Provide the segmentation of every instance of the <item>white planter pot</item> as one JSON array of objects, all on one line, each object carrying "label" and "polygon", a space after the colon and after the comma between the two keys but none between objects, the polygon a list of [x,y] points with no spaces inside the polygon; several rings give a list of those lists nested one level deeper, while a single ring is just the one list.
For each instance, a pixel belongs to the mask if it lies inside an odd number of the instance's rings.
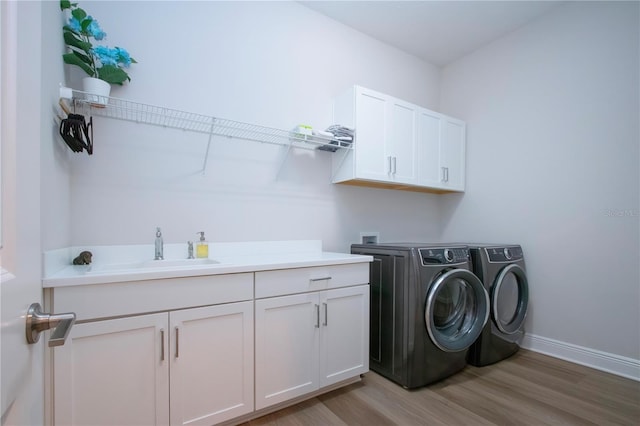
[{"label": "white planter pot", "polygon": [[83,91],[88,93],[85,96],[88,101],[95,106],[104,106],[108,104],[111,87],[111,85],[104,81],[97,78],[87,77],[82,79],[83,87]]}]

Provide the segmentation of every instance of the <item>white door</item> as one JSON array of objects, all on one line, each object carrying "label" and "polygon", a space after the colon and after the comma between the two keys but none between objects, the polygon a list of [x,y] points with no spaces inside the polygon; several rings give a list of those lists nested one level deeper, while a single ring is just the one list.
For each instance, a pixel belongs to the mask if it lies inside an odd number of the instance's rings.
[{"label": "white door", "polygon": [[444,172],[441,168],[440,161],[441,119],[440,115],[422,108],[418,115],[418,141],[417,157],[419,181],[420,185],[438,188],[443,186]]},{"label": "white door", "polygon": [[303,395],[319,388],[319,344],[320,310],[318,293],[309,293],[256,300],[255,305],[255,362],[256,410]]},{"label": "white door", "polygon": [[390,180],[401,183],[414,184],[417,182],[416,166],[416,141],[417,143],[416,127],[417,107],[411,104],[395,99],[388,100],[388,107],[390,110],[390,116],[388,130],[386,137],[387,150],[390,154],[389,176]]},{"label": "white door", "polygon": [[121,425],[169,425],[169,367],[168,344],[168,313],[151,314],[78,324],[74,325],[65,344],[54,349],[54,425]]},{"label": "white door", "polygon": [[171,364],[170,374],[171,392],[171,424],[175,426],[180,425],[207,425],[216,424],[253,411],[254,380],[253,359],[253,302],[248,301],[170,312],[170,328],[172,338],[168,354]]},{"label": "white door", "polygon": [[466,126],[464,122],[447,117],[443,118],[443,133],[441,143],[441,165],[444,170],[444,187],[448,189],[464,191],[465,182],[465,168]]},{"label": "white door", "polygon": [[342,288],[321,292],[321,325],[320,386],[323,387],[367,372],[369,367],[369,285]]},{"label": "white door", "polygon": [[355,169],[357,178],[387,181],[389,178],[391,155],[388,151],[389,147],[386,143],[386,136],[388,132],[389,119],[388,102],[387,98],[375,92],[359,88],[356,93],[356,164]]},{"label": "white door", "polygon": [[[1,232],[0,271],[1,326],[0,330],[1,372],[1,416],[3,424],[43,424],[43,338],[36,344],[27,345],[25,329],[26,312],[32,302],[42,302],[40,259],[40,125],[33,125],[41,122],[39,103],[40,94],[40,29],[41,7],[40,2],[12,2],[0,1],[0,123],[2,191],[0,204],[2,220]],[[19,75],[16,68],[19,62],[21,67]]]}]

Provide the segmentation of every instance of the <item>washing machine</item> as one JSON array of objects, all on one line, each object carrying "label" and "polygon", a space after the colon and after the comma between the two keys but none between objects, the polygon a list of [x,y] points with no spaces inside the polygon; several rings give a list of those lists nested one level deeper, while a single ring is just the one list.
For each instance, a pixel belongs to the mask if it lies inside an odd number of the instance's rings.
[{"label": "washing machine", "polygon": [[369,255],[375,259],[370,264],[370,369],[407,388],[421,387],[448,377],[466,367],[468,348],[477,340],[489,316],[489,300],[487,292],[478,277],[472,273],[468,247],[461,245],[450,245],[415,243],[395,243],[391,244],[355,244],[351,246],[351,253]]},{"label": "washing machine", "polygon": [[468,353],[468,362],[475,366],[483,366],[495,363],[512,355],[518,351],[524,335],[524,322],[526,317],[529,301],[529,289],[523,251],[520,245],[469,244],[473,272],[479,277],[490,297],[490,319],[485,326],[477,340],[471,347]]}]

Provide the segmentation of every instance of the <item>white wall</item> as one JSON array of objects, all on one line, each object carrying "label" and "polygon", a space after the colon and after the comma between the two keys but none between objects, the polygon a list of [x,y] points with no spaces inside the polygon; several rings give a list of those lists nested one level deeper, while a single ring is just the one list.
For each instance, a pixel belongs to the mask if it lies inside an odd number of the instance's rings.
[{"label": "white wall", "polygon": [[[196,231],[204,230],[211,241],[322,239],[326,250],[347,251],[362,231],[380,231],[382,241],[431,240],[517,242],[525,247],[533,301],[527,324],[528,335],[634,360],[639,360],[639,301],[638,49],[637,4],[572,3],[444,69],[442,78],[437,68],[371,39],[292,2],[81,2],[82,6],[100,21],[110,44],[126,47],[139,62],[131,68],[132,83],[113,90],[113,95],[137,101],[285,129],[304,122],[322,129],[331,123],[331,99],[354,82],[466,120],[468,124],[467,194],[442,196],[330,184],[330,153],[293,152],[280,169],[281,149],[243,141],[214,139],[206,174],[200,174],[207,136],[96,118],[94,156],[68,153],[46,167],[56,171],[56,188],[64,195],[65,170],[71,170],[69,237],[72,245],[151,243],[156,226],[162,226],[167,243],[194,239]],[[45,248],[65,245],[64,228],[45,232]],[[67,82],[77,88],[80,73],[67,68]],[[55,220],[43,218],[48,227],[55,227]],[[55,204],[59,217],[65,206]]]},{"label": "white wall", "polygon": [[639,74],[639,11],[637,2],[570,2],[549,15],[491,44],[445,68],[442,75],[441,109],[446,113],[464,118],[468,124],[467,192],[462,196],[449,196],[442,212],[445,239],[521,243],[525,251],[531,291],[531,306],[526,327],[542,346],[558,341],[635,360],[635,376],[640,355],[639,189]]},{"label": "white wall", "polygon": [[[71,238],[73,245],[151,243],[157,226],[162,226],[166,242],[179,242],[196,239],[195,232],[203,230],[211,241],[234,241],[288,239],[322,239],[326,250],[348,251],[350,243],[359,241],[359,231],[379,231],[382,239],[425,240],[439,238],[438,196],[331,185],[331,154],[323,152],[293,151],[281,165],[282,148],[238,140],[214,139],[205,176],[200,172],[208,136],[96,118],[94,156],[74,155],[72,161],[71,198]],[[81,2],[80,6],[97,19],[108,35],[107,43],[125,47],[139,63],[130,67],[131,84],[113,89],[112,96],[287,130],[302,122],[323,129],[332,123],[332,98],[356,83],[435,109],[439,101],[439,69],[354,31],[293,2]],[[79,72],[67,69],[69,83],[78,89]]]},{"label": "white wall", "polygon": [[42,51],[42,68],[41,72],[42,88],[42,100],[40,104],[43,119],[42,134],[40,147],[41,189],[40,193],[42,212],[41,216],[42,250],[71,246],[71,234],[70,230],[71,216],[71,194],[70,179],[71,171],[69,159],[70,151],[58,134],[59,126],[58,115],[65,116],[62,111],[58,112],[59,86],[65,81],[64,72],[61,56],[64,51],[64,45],[61,33],[61,26],[64,22],[57,0],[41,2],[42,14],[42,37],[41,41]]}]

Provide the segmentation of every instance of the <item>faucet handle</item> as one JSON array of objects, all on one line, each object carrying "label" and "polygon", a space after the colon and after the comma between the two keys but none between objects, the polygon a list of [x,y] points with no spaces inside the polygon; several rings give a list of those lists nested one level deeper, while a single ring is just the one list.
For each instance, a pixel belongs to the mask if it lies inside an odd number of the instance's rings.
[{"label": "faucet handle", "polygon": [[162,236],[161,229],[162,228],[158,227],[156,229],[156,237],[160,237]]}]

